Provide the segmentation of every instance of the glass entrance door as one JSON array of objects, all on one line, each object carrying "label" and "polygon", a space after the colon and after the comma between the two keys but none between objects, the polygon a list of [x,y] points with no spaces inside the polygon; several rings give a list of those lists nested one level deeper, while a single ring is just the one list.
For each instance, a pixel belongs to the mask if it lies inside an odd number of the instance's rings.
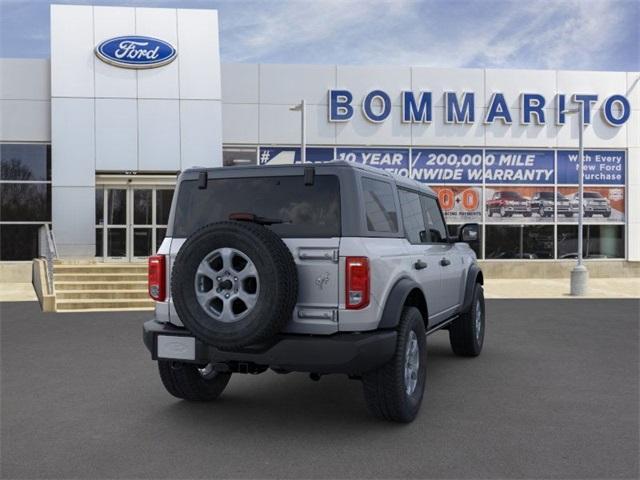
[{"label": "glass entrance door", "polygon": [[96,257],[109,261],[130,261],[143,260],[157,251],[165,236],[171,202],[174,189],[168,186],[142,186],[130,185],[125,187],[121,186],[104,186],[96,188]]}]

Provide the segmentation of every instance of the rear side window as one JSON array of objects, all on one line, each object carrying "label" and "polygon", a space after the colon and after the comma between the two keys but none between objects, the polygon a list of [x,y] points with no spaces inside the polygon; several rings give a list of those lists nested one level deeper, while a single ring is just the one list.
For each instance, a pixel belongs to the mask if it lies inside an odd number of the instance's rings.
[{"label": "rear side window", "polygon": [[362,184],[364,199],[365,212],[368,230],[372,232],[389,233],[394,233],[398,231],[398,224],[396,208],[393,194],[393,190],[390,184],[386,182],[367,178],[362,178]]},{"label": "rear side window", "polygon": [[420,197],[417,193],[401,189],[398,189],[399,194],[401,210],[405,232],[409,242],[414,244],[423,243],[427,240],[425,224],[425,219],[422,208]]},{"label": "rear side window", "polygon": [[185,181],[180,184],[173,228],[173,237],[186,237],[202,226],[215,222],[228,220],[231,213],[250,213],[257,216],[283,221],[266,226],[282,237],[340,237],[340,202],[339,179],[334,175],[316,175],[313,185],[305,185],[303,176],[297,176],[209,179],[206,189],[198,189],[197,181]]}]

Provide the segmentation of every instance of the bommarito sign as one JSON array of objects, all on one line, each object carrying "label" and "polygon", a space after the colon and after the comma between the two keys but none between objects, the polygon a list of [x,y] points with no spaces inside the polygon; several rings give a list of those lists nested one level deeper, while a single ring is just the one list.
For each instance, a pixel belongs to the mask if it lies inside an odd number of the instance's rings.
[{"label": "bommarito sign", "polygon": [[[514,123],[514,119],[504,94],[499,92],[493,93],[487,107],[485,116],[481,119],[476,113],[475,92],[465,92],[461,94],[446,91],[443,95],[444,107],[443,112],[445,124],[467,124],[479,121],[489,124],[500,121],[506,124]],[[553,120],[557,125],[565,125],[568,99],[566,94],[555,94],[555,120],[548,119],[546,113],[547,100],[543,95],[536,93],[520,93],[520,123],[526,125],[533,124],[542,125]],[[403,123],[430,123],[433,119],[433,92],[426,91],[414,92],[404,90],[401,94],[401,119]],[[361,113],[369,121],[375,123],[384,122],[390,116],[392,103],[390,95],[382,90],[372,90],[363,97],[360,106]],[[350,90],[343,89],[330,89],[328,93],[329,113],[329,122],[349,122],[355,114],[354,98]],[[627,122],[631,113],[630,102],[623,94],[614,94],[606,98],[601,109],[604,120],[613,127],[618,127]],[[595,94],[583,94],[577,93],[570,96],[571,102],[583,108],[585,125],[590,124],[592,107],[599,97]]]}]

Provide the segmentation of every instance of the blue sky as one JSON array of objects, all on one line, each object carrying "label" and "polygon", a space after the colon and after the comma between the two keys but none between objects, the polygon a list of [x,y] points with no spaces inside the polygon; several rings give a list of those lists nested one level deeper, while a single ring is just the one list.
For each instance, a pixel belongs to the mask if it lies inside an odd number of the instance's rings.
[{"label": "blue sky", "polygon": [[[389,0],[222,0],[117,0],[67,1],[61,0],[52,3],[62,3],[197,8],[215,8],[219,10],[222,61],[227,62],[345,64],[391,64],[451,67],[536,68],[544,69],[640,70],[640,0]],[[0,0],[0,57],[49,57],[49,0]]]}]

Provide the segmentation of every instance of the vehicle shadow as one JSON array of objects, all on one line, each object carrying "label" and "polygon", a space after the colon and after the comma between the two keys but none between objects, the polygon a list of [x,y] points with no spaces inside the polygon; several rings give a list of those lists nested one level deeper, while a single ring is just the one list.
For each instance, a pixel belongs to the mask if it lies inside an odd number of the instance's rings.
[{"label": "vehicle shadow", "polygon": [[[234,375],[222,396],[217,401],[206,403],[195,403],[170,398],[155,414],[165,422],[174,422],[184,428],[190,424],[194,427],[204,424],[216,425],[216,431],[226,427],[237,429],[247,428],[266,431],[299,430],[303,424],[305,429],[319,428],[325,431],[333,426],[342,430],[346,427],[371,429],[378,426],[382,429],[400,428],[404,425],[378,420],[368,414],[364,401],[361,381],[348,379],[345,375],[326,375],[317,382],[311,381],[304,372],[279,375],[269,371],[259,375]],[[456,369],[465,367],[465,360],[454,356],[448,344],[440,340],[430,345],[428,351],[427,390],[437,390],[445,375],[456,375]],[[424,400],[425,404],[429,402],[429,395]]]}]

